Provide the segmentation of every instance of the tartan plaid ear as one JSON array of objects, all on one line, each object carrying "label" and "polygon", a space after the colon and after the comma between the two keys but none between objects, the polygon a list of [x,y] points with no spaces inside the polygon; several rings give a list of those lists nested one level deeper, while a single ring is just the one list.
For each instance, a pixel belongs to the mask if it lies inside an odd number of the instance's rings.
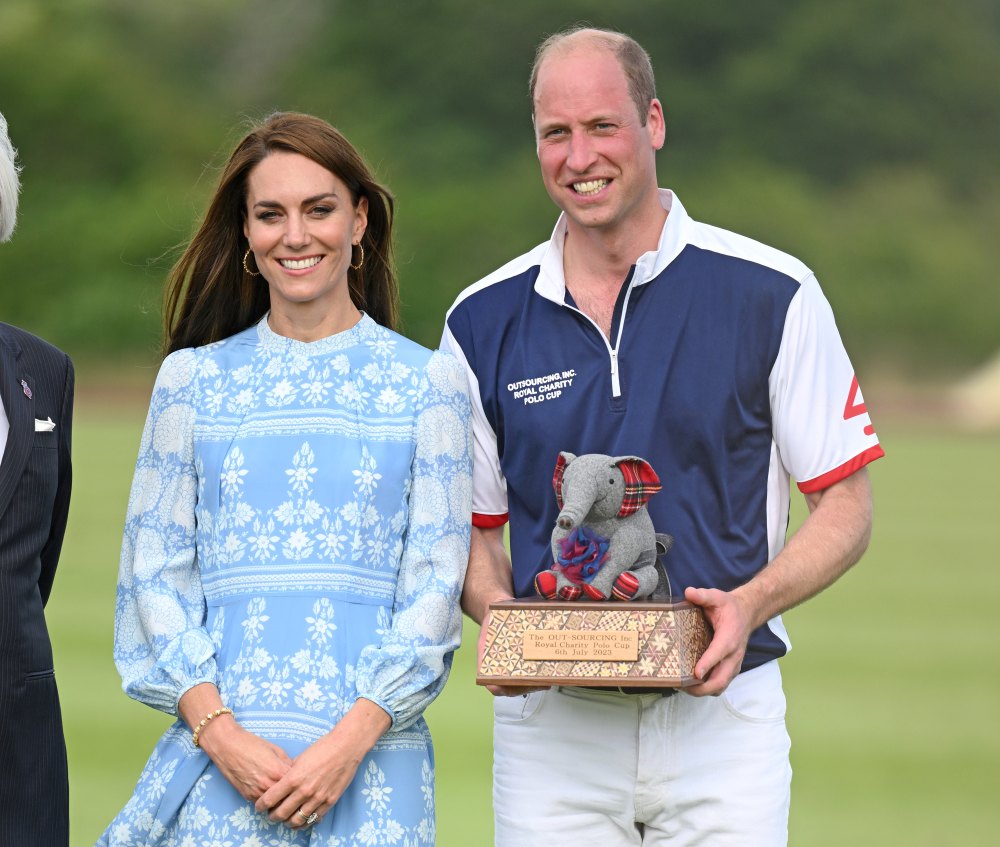
[{"label": "tartan plaid ear", "polygon": [[557,461],[553,477],[553,485],[559,510],[562,511],[563,507],[562,485],[564,473],[567,465],[576,457],[570,453],[560,452]]},{"label": "tartan plaid ear", "polygon": [[662,486],[659,478],[649,463],[638,457],[631,456],[617,458],[615,463],[624,476],[625,492],[618,514],[619,519],[633,514],[646,504],[650,496],[662,490]]}]

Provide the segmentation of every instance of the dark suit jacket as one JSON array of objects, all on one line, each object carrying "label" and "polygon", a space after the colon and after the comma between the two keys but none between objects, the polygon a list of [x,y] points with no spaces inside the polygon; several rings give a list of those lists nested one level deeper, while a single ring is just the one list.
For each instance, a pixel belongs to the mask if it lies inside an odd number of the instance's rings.
[{"label": "dark suit jacket", "polygon": [[[67,355],[25,331],[0,322],[0,394],[10,427],[0,467],[0,846],[65,847],[68,843],[68,783],[65,746],[49,636],[42,610],[51,589],[66,526],[71,484],[70,446],[74,375],[72,365]],[[55,422],[53,431],[36,431],[36,420]]]}]

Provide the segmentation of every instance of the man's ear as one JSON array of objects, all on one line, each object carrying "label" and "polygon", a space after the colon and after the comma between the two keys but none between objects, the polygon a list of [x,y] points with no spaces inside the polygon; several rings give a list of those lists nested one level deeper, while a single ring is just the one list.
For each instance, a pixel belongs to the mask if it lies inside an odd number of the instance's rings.
[{"label": "man's ear", "polygon": [[649,135],[650,142],[654,150],[659,150],[664,146],[665,140],[665,119],[660,101],[654,98],[650,103],[650,106],[646,116],[646,128]]}]

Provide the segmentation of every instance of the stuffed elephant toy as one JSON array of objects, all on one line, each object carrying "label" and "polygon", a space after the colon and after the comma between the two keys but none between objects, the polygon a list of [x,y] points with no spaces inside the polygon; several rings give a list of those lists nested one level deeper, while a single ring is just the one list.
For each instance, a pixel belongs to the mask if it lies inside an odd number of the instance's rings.
[{"label": "stuffed elephant toy", "polygon": [[670,535],[656,533],[646,508],[649,497],[662,489],[656,473],[646,461],[635,456],[580,455],[560,452],[552,482],[560,511],[551,536],[553,567],[536,575],[535,586],[540,595],[549,599],[575,600],[584,595],[595,600],[617,599],[628,600],[649,596],[663,587],[667,575],[657,568],[657,557],[667,552],[674,541]]}]

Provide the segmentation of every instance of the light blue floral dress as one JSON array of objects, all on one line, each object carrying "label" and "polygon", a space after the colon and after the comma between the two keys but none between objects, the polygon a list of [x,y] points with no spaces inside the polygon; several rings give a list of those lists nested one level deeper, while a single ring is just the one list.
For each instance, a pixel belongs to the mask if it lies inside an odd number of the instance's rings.
[{"label": "light blue floral dress", "polygon": [[429,845],[434,844],[434,780],[432,743],[421,713],[443,687],[461,633],[459,598],[468,553],[471,507],[471,441],[466,377],[448,354],[433,353],[363,317],[354,328],[307,344],[274,334],[266,320],[222,342],[170,354],[157,377],[129,501],[117,595],[115,659],[128,695],[175,716],[179,697],[196,683],[214,682],[241,725],[296,755],[331,729],[360,696],[379,704],[392,717],[392,726],[362,763],[345,795],[315,827],[296,832],[255,812],[197,747],[181,720],[168,729],[152,753],[131,799],[101,837],[99,845],[202,847]]}]

